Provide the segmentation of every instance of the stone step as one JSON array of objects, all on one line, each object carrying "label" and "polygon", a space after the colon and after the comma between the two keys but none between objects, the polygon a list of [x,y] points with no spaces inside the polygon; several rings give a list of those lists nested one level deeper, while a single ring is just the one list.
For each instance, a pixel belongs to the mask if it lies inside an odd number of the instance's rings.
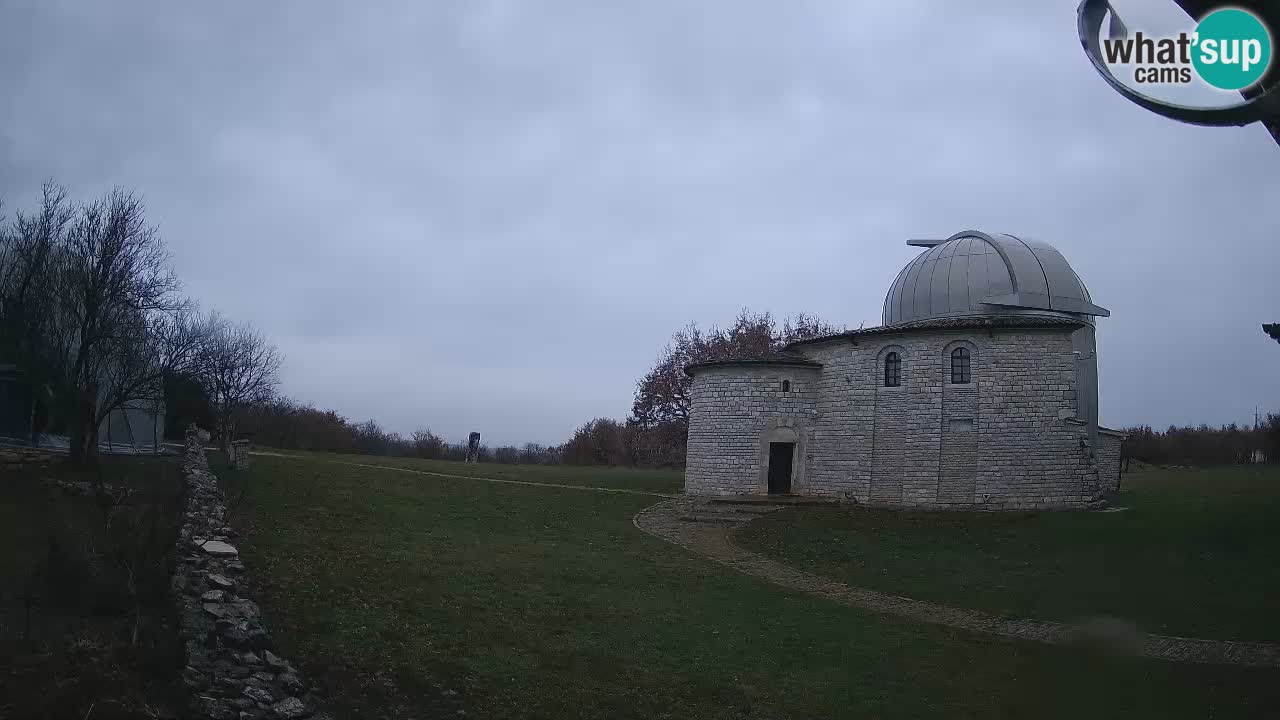
[{"label": "stone step", "polygon": [[720,496],[709,499],[708,503],[715,505],[769,506],[834,505],[839,504],[839,500],[834,498],[788,495],[772,495],[754,496],[742,495],[740,496]]},{"label": "stone step", "polygon": [[766,504],[753,504],[749,505],[742,504],[738,505],[722,505],[721,507],[727,509],[736,514],[753,515],[763,515],[783,509],[784,505]]},{"label": "stone step", "polygon": [[745,520],[740,516],[698,513],[696,514],[688,514],[679,516],[681,520],[687,522],[693,522],[710,524],[733,525],[737,525]]}]

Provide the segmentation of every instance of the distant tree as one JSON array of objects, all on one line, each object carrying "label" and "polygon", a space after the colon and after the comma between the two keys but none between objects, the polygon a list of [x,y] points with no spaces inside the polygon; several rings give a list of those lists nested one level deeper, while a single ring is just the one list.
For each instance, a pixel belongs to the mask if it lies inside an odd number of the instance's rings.
[{"label": "distant tree", "polygon": [[691,381],[684,371],[689,364],[736,357],[763,357],[777,352],[791,342],[841,332],[843,328],[829,324],[812,316],[801,314],[785,320],[780,329],[770,313],[755,314],[744,308],[728,329],[703,331],[694,322],[678,330],[653,367],[638,383],[632,410],[632,419],[644,429],[665,422],[687,422]]},{"label": "distant tree", "polygon": [[416,456],[425,459],[444,459],[447,453],[447,447],[445,442],[428,428],[422,428],[413,432],[412,441]]},{"label": "distant tree", "polygon": [[388,434],[373,418],[355,425],[356,441],[356,449],[360,454],[375,455],[387,455],[390,445],[390,439]]},{"label": "distant tree", "polygon": [[355,452],[357,444],[355,426],[332,410],[319,410],[312,406],[296,403],[286,398],[275,397],[265,401],[248,404],[237,413],[237,427],[246,432],[252,432],[257,443],[278,448],[340,452]]},{"label": "distant tree", "polygon": [[214,413],[209,396],[196,374],[192,372],[170,372],[165,375],[162,381],[165,410],[165,438],[179,439],[191,423],[203,428],[214,427]]},{"label": "distant tree", "polygon": [[684,371],[687,366],[694,363],[738,357],[764,357],[778,352],[791,342],[843,332],[841,328],[804,313],[785,320],[780,328],[770,313],[756,314],[744,308],[731,326],[723,330],[714,327],[705,332],[694,322],[678,330],[664,349],[652,369],[638,381],[628,425],[633,428],[634,453],[643,464],[664,465],[683,465],[684,459],[692,380]]},{"label": "distant tree", "polygon": [[232,323],[215,312],[209,314],[203,323],[203,343],[199,354],[198,375],[206,390],[215,410],[216,432],[222,448],[226,450],[232,438],[235,421],[242,409],[251,404],[266,402],[271,398],[278,383],[278,372],[282,359],[277,349],[249,323]]},{"label": "distant tree", "polygon": [[597,418],[579,427],[563,448],[564,463],[579,465],[596,465],[617,466],[634,464],[628,451],[627,430],[624,424],[610,418]]},{"label": "distant tree", "polygon": [[1171,425],[1163,431],[1155,431],[1149,426],[1138,426],[1125,429],[1124,454],[1128,458],[1159,465],[1189,465],[1204,466],[1248,463],[1253,462],[1257,451],[1262,450],[1269,461],[1280,461],[1280,456],[1273,451],[1274,443],[1280,443],[1280,416],[1268,415],[1265,420],[1250,426],[1242,427],[1234,423],[1219,427],[1205,425],[1180,427]]}]

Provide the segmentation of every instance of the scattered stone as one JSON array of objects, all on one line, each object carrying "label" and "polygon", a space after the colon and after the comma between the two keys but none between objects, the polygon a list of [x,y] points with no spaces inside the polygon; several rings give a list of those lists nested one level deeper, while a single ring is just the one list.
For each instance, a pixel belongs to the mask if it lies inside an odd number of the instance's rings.
[{"label": "scattered stone", "polygon": [[222,575],[218,574],[210,574],[207,578],[207,580],[210,584],[222,589],[230,589],[234,587],[234,582]]},{"label": "scattered stone", "polygon": [[264,683],[271,683],[275,678],[274,674],[264,671],[257,671],[253,673],[253,678],[254,678]]},{"label": "scattered stone", "polygon": [[238,552],[235,547],[223,541],[217,540],[208,540],[200,546],[202,550],[211,555],[218,557],[238,556]]},{"label": "scattered stone", "polygon": [[304,684],[296,673],[292,672],[284,672],[277,678],[286,691],[294,695],[298,695],[305,694],[306,688]]},{"label": "scattered stone", "polygon": [[222,590],[212,590],[206,592],[201,595],[201,599],[206,602],[217,603],[223,602],[225,598],[225,592]]},{"label": "scattered stone", "polygon": [[220,618],[224,616],[225,612],[222,605],[215,603],[203,603],[202,607],[205,612],[215,617]]},{"label": "scattered stone", "polygon": [[249,646],[256,649],[264,649],[270,647],[272,644],[269,637],[264,629],[260,627],[250,627],[246,632],[246,639]]},{"label": "scattered stone", "polygon": [[233,605],[239,615],[247,619],[254,619],[260,617],[260,611],[258,605],[252,601],[242,599],[234,601]]},{"label": "scattered stone", "polygon": [[263,662],[260,657],[251,651],[244,653],[241,657],[242,661],[250,665],[259,665]]},{"label": "scattered stone", "polygon": [[274,696],[269,689],[249,686],[246,686],[241,693],[246,697],[257,702],[269,704],[275,701]]},{"label": "scattered stone", "polygon": [[289,697],[271,708],[275,716],[288,720],[293,720],[305,717],[308,713],[306,706],[298,699],[294,697]]},{"label": "scattered stone", "polygon": [[203,697],[205,712],[211,720],[236,720],[238,714],[228,703],[214,698]]},{"label": "scattered stone", "polygon": [[269,650],[264,652],[264,659],[269,666],[277,668],[283,668],[288,664],[282,659]]},{"label": "scattered stone", "polygon": [[249,647],[249,640],[245,631],[236,626],[223,629],[219,635],[225,643],[235,648]]}]

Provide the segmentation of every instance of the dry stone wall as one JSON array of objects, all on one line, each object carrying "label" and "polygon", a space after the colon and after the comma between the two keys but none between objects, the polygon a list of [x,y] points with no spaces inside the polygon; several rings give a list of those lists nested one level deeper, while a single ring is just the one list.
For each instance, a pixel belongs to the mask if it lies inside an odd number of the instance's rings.
[{"label": "dry stone wall", "polygon": [[209,469],[204,449],[209,433],[193,428],[188,429],[184,471],[187,487],[187,506],[179,535],[173,587],[179,606],[181,630],[185,645],[187,665],[183,672],[183,682],[193,693],[191,717],[212,720],[331,720],[329,715],[319,711],[320,699],[289,662],[278,655],[262,620],[259,607],[249,596],[247,571],[235,547],[236,531],[226,525],[226,506],[216,478]]}]

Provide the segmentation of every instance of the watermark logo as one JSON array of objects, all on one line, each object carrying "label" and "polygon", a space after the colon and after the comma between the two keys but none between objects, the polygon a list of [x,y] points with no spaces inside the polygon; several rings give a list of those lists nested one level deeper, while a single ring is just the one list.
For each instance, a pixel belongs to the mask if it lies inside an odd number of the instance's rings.
[{"label": "watermark logo", "polygon": [[1222,8],[1206,15],[1190,33],[1184,32],[1172,37],[1150,37],[1140,31],[1129,37],[1123,31],[1103,40],[1103,54],[1108,65],[1132,67],[1133,82],[1145,85],[1183,85],[1192,83],[1193,73],[1210,86],[1224,90],[1243,90],[1257,83],[1271,65],[1273,53],[1272,38],[1265,24],[1254,13],[1238,8]]}]

